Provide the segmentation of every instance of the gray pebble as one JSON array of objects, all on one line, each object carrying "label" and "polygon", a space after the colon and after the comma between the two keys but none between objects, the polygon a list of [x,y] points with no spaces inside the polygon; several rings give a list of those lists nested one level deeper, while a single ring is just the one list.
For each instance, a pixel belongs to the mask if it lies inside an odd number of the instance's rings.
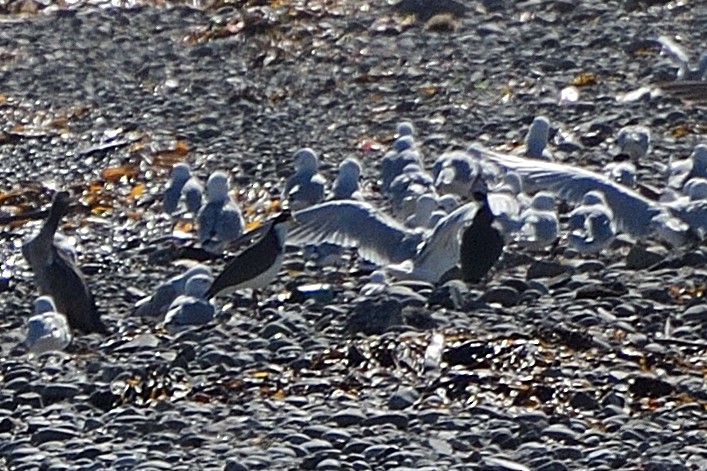
[{"label": "gray pebble", "polygon": [[417,401],[419,397],[419,393],[413,388],[402,387],[397,390],[390,398],[388,402],[390,409],[395,410],[400,410],[405,409],[413,405]]}]

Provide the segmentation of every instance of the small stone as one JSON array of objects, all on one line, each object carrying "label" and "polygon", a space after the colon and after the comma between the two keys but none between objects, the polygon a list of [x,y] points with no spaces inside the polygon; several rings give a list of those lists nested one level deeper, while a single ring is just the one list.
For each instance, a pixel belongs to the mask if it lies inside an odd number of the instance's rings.
[{"label": "small stone", "polygon": [[64,428],[54,427],[52,428],[45,428],[34,433],[31,439],[32,444],[36,445],[40,445],[47,442],[54,441],[62,442],[79,436],[76,431]]},{"label": "small stone", "polygon": [[392,413],[384,413],[370,417],[364,420],[361,424],[364,426],[372,426],[377,425],[390,424],[396,427],[401,430],[406,430],[408,426],[409,422],[407,415],[400,413],[390,412]]},{"label": "small stone", "polygon": [[665,258],[666,254],[656,249],[648,249],[635,245],[634,245],[627,256],[626,263],[626,268],[632,270],[641,270],[652,266],[658,263]]},{"label": "small stone", "polygon": [[640,397],[652,397],[650,398],[662,397],[672,393],[674,388],[671,384],[659,378],[650,375],[645,374],[634,377],[628,391]]},{"label": "small stone", "polygon": [[357,409],[345,409],[334,414],[330,419],[334,423],[341,427],[346,427],[360,424],[366,418],[365,414],[361,411]]},{"label": "small stone", "polygon": [[707,323],[707,304],[702,303],[689,307],[678,316],[685,322],[690,322]]},{"label": "small stone", "polygon": [[481,301],[488,303],[498,303],[505,307],[509,307],[515,305],[518,301],[520,296],[517,290],[509,286],[499,286],[488,289],[482,296]]},{"label": "small stone", "polygon": [[400,410],[405,409],[413,405],[417,401],[419,397],[419,393],[413,388],[399,388],[391,397],[389,400],[389,405],[390,409],[395,410]]},{"label": "small stone", "polygon": [[41,395],[45,403],[51,403],[72,398],[77,395],[80,391],[79,387],[73,384],[61,383],[57,383],[44,386],[41,390]]},{"label": "small stone", "polygon": [[347,322],[347,331],[352,335],[360,332],[366,335],[382,334],[391,327],[397,325],[402,325],[402,305],[396,300],[382,298],[384,299],[365,299],[357,304]]},{"label": "small stone", "polygon": [[570,406],[577,409],[588,410],[597,409],[599,406],[598,401],[590,394],[584,391],[579,391],[574,394],[570,400]]},{"label": "small stone", "polygon": [[560,263],[541,260],[533,263],[528,269],[526,276],[527,281],[539,278],[552,278],[567,273],[571,270],[571,266],[560,264]]},{"label": "small stone", "polygon": [[561,441],[567,444],[577,444],[576,433],[567,427],[561,424],[552,424],[545,428],[542,432],[542,434],[554,440]]}]

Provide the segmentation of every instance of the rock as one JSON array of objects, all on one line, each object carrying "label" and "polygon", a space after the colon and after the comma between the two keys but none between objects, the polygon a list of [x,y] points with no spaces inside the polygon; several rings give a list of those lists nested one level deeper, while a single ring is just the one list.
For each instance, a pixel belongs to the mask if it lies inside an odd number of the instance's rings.
[{"label": "rock", "polygon": [[642,374],[634,377],[629,387],[629,392],[639,397],[649,397],[653,398],[662,397],[672,393],[674,389],[672,385],[666,381],[648,374]]},{"label": "rock", "polygon": [[686,322],[690,322],[707,323],[707,304],[702,303],[686,308],[682,313],[678,315],[682,320]]},{"label": "rock", "polygon": [[632,247],[627,256],[626,263],[626,268],[632,270],[641,270],[655,265],[664,259],[666,255],[663,251],[656,249],[647,249],[636,245]]},{"label": "rock", "polygon": [[539,278],[553,278],[568,273],[573,269],[570,266],[561,264],[560,263],[541,260],[533,263],[528,269],[526,276],[526,280],[533,280]]},{"label": "rock", "polygon": [[397,300],[382,298],[384,299],[365,299],[357,304],[347,322],[347,331],[352,335],[360,332],[366,335],[381,334],[393,326],[402,325],[402,306]]},{"label": "rock", "polygon": [[482,295],[481,300],[487,303],[498,303],[505,307],[509,307],[515,305],[518,301],[520,296],[517,290],[509,286],[499,286],[490,288]]},{"label": "rock", "polygon": [[413,405],[419,398],[419,393],[413,388],[406,388],[399,388],[390,398],[388,402],[390,409],[395,410],[400,410],[405,409]]}]

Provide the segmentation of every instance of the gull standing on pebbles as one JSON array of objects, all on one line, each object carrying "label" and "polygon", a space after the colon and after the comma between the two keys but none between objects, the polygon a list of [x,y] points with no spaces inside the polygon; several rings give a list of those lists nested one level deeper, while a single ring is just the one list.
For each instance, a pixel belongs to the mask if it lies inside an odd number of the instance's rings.
[{"label": "gull standing on pebbles", "polygon": [[636,167],[632,162],[626,161],[620,161],[618,162],[612,162],[606,165],[604,169],[604,175],[610,179],[629,188],[635,188],[637,182],[636,179]]},{"label": "gull standing on pebbles", "polygon": [[405,167],[403,172],[394,179],[389,188],[389,196],[391,200],[393,213],[399,220],[404,220],[415,212],[416,203],[420,196],[426,194],[435,194],[432,175],[416,164],[410,164]]},{"label": "gull standing on pebbles", "polygon": [[547,248],[553,244],[557,239],[559,235],[559,223],[555,207],[555,195],[550,192],[542,191],[535,194],[532,199],[530,208],[526,209],[520,216],[520,227],[517,239],[520,246],[533,250],[542,250]]},{"label": "gull standing on pebbles", "polygon": [[60,312],[66,315],[72,329],[88,333],[97,333],[106,334],[107,330],[100,318],[92,295],[82,273],[70,258],[54,244],[54,237],[61,219],[68,213],[70,206],[70,197],[68,192],[60,191],[55,194],[47,217],[38,234],[22,245],[22,253],[34,274],[34,279],[41,295],[51,296]]},{"label": "gull standing on pebbles", "polygon": [[452,151],[441,154],[437,159],[433,165],[434,186],[439,194],[454,194],[462,198],[468,198],[470,195],[472,184],[477,178],[479,171],[478,165],[474,158],[466,152],[462,151]]},{"label": "gull standing on pebbles", "polygon": [[651,133],[648,127],[640,125],[629,125],[621,128],[618,133],[616,138],[616,142],[620,149],[620,153],[628,156],[632,161],[637,161],[647,155],[650,149],[651,143]]},{"label": "gull standing on pebbles", "polygon": [[380,182],[381,190],[384,194],[389,192],[391,184],[397,177],[403,173],[405,168],[409,165],[414,165],[420,168],[424,167],[423,160],[412,135],[402,135],[393,142],[392,149],[383,156],[381,163],[381,184]]},{"label": "gull standing on pebbles", "polygon": [[430,228],[430,222],[434,211],[438,209],[438,201],[434,194],[422,194],[417,199],[414,213],[407,218],[404,223],[407,228]]},{"label": "gull standing on pebbles", "polygon": [[701,143],[696,146],[691,154],[688,158],[670,162],[669,169],[668,186],[673,189],[678,190],[682,189],[686,182],[692,178],[699,177],[707,177],[707,144]]},{"label": "gull standing on pebbles", "polygon": [[166,213],[172,214],[176,212],[182,195],[182,189],[191,176],[190,167],[185,163],[178,163],[173,166],[170,177],[166,185],[163,195],[163,207]]},{"label": "gull standing on pebbles", "polygon": [[37,355],[50,351],[62,351],[71,343],[72,339],[71,331],[66,316],[58,312],[51,296],[40,296],[34,301],[35,314],[29,318],[27,326],[27,335],[24,342],[30,353]]},{"label": "gull standing on pebbles", "polygon": [[549,138],[550,124],[549,120],[544,116],[536,116],[533,120],[525,137],[525,153],[528,157],[545,160],[552,160],[554,159],[551,152],[547,148]]},{"label": "gull standing on pebbles", "polygon": [[360,162],[356,159],[351,157],[343,160],[339,166],[337,177],[332,186],[332,199],[362,199],[359,182],[360,181],[362,168]]},{"label": "gull standing on pebbles", "polygon": [[178,163],[173,166],[171,175],[164,192],[163,199],[163,206],[165,211],[170,214],[174,214],[178,211],[181,198],[184,197],[186,207],[189,212],[196,214],[201,206],[202,201],[203,187],[197,178],[191,174],[191,170],[188,164],[184,163]]},{"label": "gull standing on pebbles", "polygon": [[569,213],[568,222],[568,245],[581,254],[592,254],[597,253],[609,246],[614,239],[616,234],[615,225],[613,221],[613,213],[607,204],[603,194],[598,191],[589,191],[583,199],[582,204]]},{"label": "gull standing on pebbles", "polygon": [[169,328],[184,326],[202,325],[211,322],[214,318],[215,312],[215,308],[206,298],[206,294],[213,280],[209,275],[203,274],[196,274],[187,280],[184,294],[177,297],[170,305],[164,320],[164,325]]},{"label": "gull standing on pebbles", "polygon": [[159,285],[151,296],[142,299],[136,303],[133,314],[139,316],[161,316],[165,314],[174,300],[179,296],[184,294],[186,284],[191,277],[198,275],[205,275],[210,277],[212,273],[208,266],[201,264],[195,264],[183,273],[173,277]]},{"label": "gull standing on pebbles", "polygon": [[293,210],[302,209],[318,203],[324,200],[326,181],[322,175],[318,173],[319,162],[316,154],[311,148],[303,148],[295,152],[293,156],[295,172],[288,180],[284,189],[283,198],[289,202],[289,207]]},{"label": "gull standing on pebbles", "polygon": [[207,204],[201,208],[197,216],[198,232],[198,238],[204,248],[215,253],[219,253],[225,244],[238,238],[243,232],[245,224],[240,208],[230,196],[228,178],[225,172],[217,171],[211,174],[207,182]]}]

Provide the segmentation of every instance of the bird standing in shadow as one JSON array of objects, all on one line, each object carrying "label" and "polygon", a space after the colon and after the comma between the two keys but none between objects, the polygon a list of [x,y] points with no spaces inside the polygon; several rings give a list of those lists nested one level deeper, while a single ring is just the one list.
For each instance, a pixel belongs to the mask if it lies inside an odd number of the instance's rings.
[{"label": "bird standing in shadow", "polygon": [[72,329],[88,333],[95,333],[108,334],[107,329],[100,318],[92,295],[82,273],[64,251],[58,250],[54,242],[54,237],[62,217],[68,213],[70,205],[70,197],[67,191],[60,191],[55,194],[47,217],[38,234],[22,245],[22,252],[34,274],[35,282],[41,294],[51,296],[54,300],[58,311],[66,316]]},{"label": "bird standing in shadow", "polygon": [[460,263],[462,279],[468,283],[478,283],[483,279],[499,259],[503,252],[504,242],[503,234],[495,226],[495,217],[490,208],[486,191],[475,191],[472,196],[480,205],[471,222],[462,232],[460,248]]},{"label": "bird standing in shadow", "polygon": [[204,297],[210,299],[217,295],[227,295],[237,290],[246,289],[258,290],[270,284],[276,277],[280,270],[284,257],[286,236],[291,219],[291,212],[286,209],[272,220],[259,228],[244,235],[244,237],[251,238],[257,233],[264,233],[261,237],[227,264],[223,271],[214,281]]}]

